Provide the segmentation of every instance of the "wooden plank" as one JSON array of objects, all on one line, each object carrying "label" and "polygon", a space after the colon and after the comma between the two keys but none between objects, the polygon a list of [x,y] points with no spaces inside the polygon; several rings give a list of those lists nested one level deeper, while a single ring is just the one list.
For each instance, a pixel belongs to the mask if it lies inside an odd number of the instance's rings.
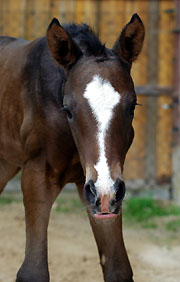
[{"label": "wooden plank", "polygon": [[61,24],[63,24],[68,23],[68,19],[67,19],[69,11],[67,10],[68,6],[68,1],[64,0],[59,0],[61,1],[57,1],[57,11],[59,15],[58,17],[60,20]]},{"label": "wooden plank", "polygon": [[[158,108],[157,133],[157,145],[156,149],[157,153],[157,178],[160,183],[163,183],[167,181],[170,181],[172,173],[172,109],[169,107],[164,108],[163,105],[172,103],[171,97],[163,96],[158,98]],[[174,17],[170,14],[166,12],[166,10],[174,8],[174,1],[160,1],[160,10],[161,14],[160,21],[159,46],[159,56],[158,63],[159,61],[158,70],[158,80],[160,86],[168,86],[173,85],[173,67],[174,45],[174,36],[172,32],[174,28]]]},{"label": "wooden plank", "polygon": [[132,146],[131,146],[126,159],[124,173],[125,179],[130,180],[137,180],[144,179],[145,165],[145,143],[146,137],[145,139],[146,118],[145,112],[146,110],[146,97],[141,97],[141,99],[140,100],[138,96],[138,102],[142,102],[141,103],[142,106],[137,106],[135,112],[134,120],[133,121],[133,125],[135,133],[135,137]]},{"label": "wooden plank", "polygon": [[[179,58],[180,46],[180,34],[179,32],[175,34],[175,74],[174,72],[175,77],[174,81],[175,81],[174,105],[173,112],[173,175],[172,179],[173,191],[173,198],[180,206],[180,152],[180,101],[180,62]],[[175,23],[176,29],[180,31],[180,4],[179,0],[175,0],[176,8]]]},{"label": "wooden plank", "polygon": [[109,27],[108,22],[109,22],[107,9],[108,9],[107,1],[103,0],[101,2],[100,0],[99,7],[100,11],[99,26],[99,34],[100,40],[108,46],[108,33]]},{"label": "wooden plank", "polygon": [[86,0],[85,3],[84,11],[85,15],[84,23],[85,23],[91,26],[91,27],[96,33],[97,35],[99,32],[99,18],[98,20],[99,14],[99,1],[95,0]]},{"label": "wooden plank", "polygon": [[32,40],[38,37],[43,36],[46,34],[46,31],[51,19],[50,14],[50,1],[48,0],[41,0],[35,1],[37,0],[26,1],[26,37],[28,40]]},{"label": "wooden plank", "polygon": [[24,16],[25,4],[25,0],[5,0],[7,1],[3,1],[3,5],[2,26],[2,34],[4,35],[8,35],[16,37],[23,37],[24,35],[24,20],[25,20]]},{"label": "wooden plank", "polygon": [[60,21],[61,24],[68,23],[69,23],[73,22],[74,18],[74,1],[76,0],[67,0],[69,1],[63,0],[51,0],[50,11],[50,15],[51,19],[55,17],[56,18]]},{"label": "wooden plank", "polygon": [[[125,22],[123,22],[123,16],[120,20],[120,17],[117,12],[117,7],[118,9],[120,4],[121,6],[119,7],[123,7],[123,1],[119,1],[119,3],[115,0],[111,0],[109,3],[109,10],[108,8],[109,16],[109,27],[108,34],[109,32],[108,41],[108,45],[111,49],[112,48],[115,42],[121,31],[121,29],[125,24]],[[122,10],[120,11],[122,12]],[[122,13],[120,14],[122,15]]]},{"label": "wooden plank", "polygon": [[[137,102],[143,106],[140,107],[136,107],[134,120],[133,125],[135,133],[135,137],[132,145],[127,155],[127,158],[125,166],[125,178],[132,180],[144,179],[145,175],[145,167],[146,145],[146,124],[147,120],[146,118],[147,102],[147,98],[144,96],[138,96]],[[140,55],[136,63],[133,64],[132,71],[132,75],[135,85],[142,85],[142,86],[147,84],[147,42],[145,41],[142,53]],[[142,19],[145,26],[147,26],[148,20],[148,2],[144,1],[140,1],[134,2],[130,1],[126,1],[126,21],[128,22],[131,18],[132,14],[136,12],[139,14]]]},{"label": "wooden plank", "polygon": [[61,20],[59,14],[59,1],[55,0],[51,0],[50,5],[50,11],[49,11],[51,19],[55,17],[56,18],[61,22]]},{"label": "wooden plank", "polygon": [[135,89],[135,90],[138,96],[139,95],[151,96],[155,97],[159,96],[163,94],[164,96],[169,95],[167,96],[172,96],[174,90],[172,86],[167,86],[165,87],[161,86],[153,85],[137,86],[136,84]]},{"label": "wooden plank", "polygon": [[[144,42],[142,51],[137,61],[133,64],[132,69],[132,76],[134,80],[135,85],[146,85],[147,83],[147,45],[148,41],[147,40],[148,34],[146,34],[146,36]],[[147,33],[148,28],[149,23],[148,18],[149,2],[147,1],[136,1],[134,2],[133,11],[132,8],[128,7],[128,11],[129,21],[131,16],[131,15],[136,12],[137,12],[139,16],[140,16],[144,24],[146,33]],[[129,5],[130,7],[130,3],[128,3]],[[127,2],[132,2],[130,1],[129,1]]]},{"label": "wooden plank", "polygon": [[75,0],[68,0],[70,1],[66,1],[66,6],[67,4],[66,8],[67,10],[66,21],[67,23],[71,23],[74,22],[75,16]]},{"label": "wooden plank", "polygon": [[[156,136],[157,114],[157,98],[151,97],[153,96],[148,96],[147,101],[147,111],[146,140],[146,153],[145,166],[146,164],[145,173],[145,177],[148,187],[153,187],[156,183]],[[159,20],[159,1],[151,1],[149,4],[149,24],[147,32],[148,32],[148,41],[147,54],[148,58],[147,73],[147,80],[149,84],[157,84],[158,76],[157,64],[158,58],[158,42]]]},{"label": "wooden plank", "polygon": [[80,0],[76,0],[75,3],[75,22],[79,24],[84,23],[85,21],[85,1]]}]

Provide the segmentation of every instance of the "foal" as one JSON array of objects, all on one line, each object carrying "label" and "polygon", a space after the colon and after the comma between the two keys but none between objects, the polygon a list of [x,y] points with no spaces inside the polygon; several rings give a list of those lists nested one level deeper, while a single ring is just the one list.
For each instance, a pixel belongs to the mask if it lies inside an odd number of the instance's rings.
[{"label": "foal", "polygon": [[132,272],[123,241],[121,203],[125,193],[125,186],[122,178],[123,166],[126,154],[132,142],[134,136],[132,123],[136,101],[136,96],[132,79],[130,73],[132,63],[137,57],[141,51],[144,37],[144,27],[138,15],[134,14],[131,20],[124,28],[112,49],[105,48],[87,25],[67,25],[62,27],[56,19],[52,21],[47,31],[46,37],[30,42],[5,36],[0,38],[0,174],[0,193],[8,182],[21,168],[22,172],[22,189],[24,201],[26,221],[26,248],[24,261],[17,275],[16,282],[49,282],[49,276],[47,256],[47,229],[51,208],[56,198],[66,183],[71,182],[76,183],[80,196],[86,207],[97,245],[105,282],[133,282]]}]

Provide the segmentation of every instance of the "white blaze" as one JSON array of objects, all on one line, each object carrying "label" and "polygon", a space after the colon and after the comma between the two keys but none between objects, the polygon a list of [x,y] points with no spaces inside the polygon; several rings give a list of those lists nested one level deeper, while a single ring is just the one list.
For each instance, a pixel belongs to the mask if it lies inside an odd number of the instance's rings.
[{"label": "white blaze", "polygon": [[90,83],[87,84],[84,94],[84,97],[87,99],[90,106],[93,114],[97,122],[98,128],[97,138],[99,149],[99,156],[98,161],[94,167],[97,172],[97,180],[95,185],[98,189],[98,192],[104,195],[110,193],[110,190],[113,185],[113,181],[110,174],[110,170],[108,164],[106,156],[105,140],[106,134],[113,116],[113,112],[116,106],[120,100],[120,95],[107,80],[105,80],[98,75],[95,75]]}]

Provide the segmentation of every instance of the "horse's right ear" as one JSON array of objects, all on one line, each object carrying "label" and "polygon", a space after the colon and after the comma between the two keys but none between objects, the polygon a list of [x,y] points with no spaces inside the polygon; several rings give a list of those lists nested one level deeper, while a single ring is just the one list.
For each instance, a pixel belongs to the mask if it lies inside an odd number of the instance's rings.
[{"label": "horse's right ear", "polygon": [[47,33],[47,40],[50,51],[55,60],[62,66],[67,69],[78,60],[78,59],[82,54],[81,50],[80,49],[73,40],[66,30],[60,25],[59,21],[55,18],[51,21],[51,22],[48,28]]}]

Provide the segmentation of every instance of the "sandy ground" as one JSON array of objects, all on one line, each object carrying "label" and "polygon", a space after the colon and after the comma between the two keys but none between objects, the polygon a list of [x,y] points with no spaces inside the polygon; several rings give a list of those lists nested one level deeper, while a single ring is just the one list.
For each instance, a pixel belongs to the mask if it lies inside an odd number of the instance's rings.
[{"label": "sandy ground", "polygon": [[[99,264],[96,246],[93,237],[87,217],[82,214],[60,214],[53,210],[51,216],[49,231],[49,263],[52,282],[102,282],[103,280]],[[133,269],[135,282],[180,282],[180,240],[178,239],[174,242],[169,243],[164,234],[156,234],[157,231],[150,231],[124,226],[124,232],[125,242]],[[10,205],[0,206],[0,282],[14,282],[17,270],[23,260],[25,239],[24,226],[24,212],[22,203],[13,203]]]}]

